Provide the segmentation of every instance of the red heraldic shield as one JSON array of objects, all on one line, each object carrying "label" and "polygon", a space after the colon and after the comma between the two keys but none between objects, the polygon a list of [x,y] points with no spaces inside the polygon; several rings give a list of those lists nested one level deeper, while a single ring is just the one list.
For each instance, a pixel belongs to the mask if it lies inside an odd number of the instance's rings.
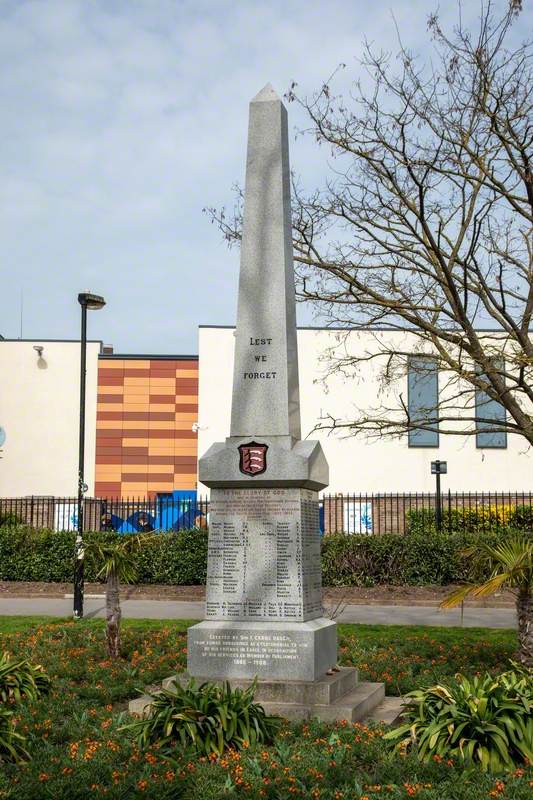
[{"label": "red heraldic shield", "polygon": [[249,443],[238,446],[240,457],[240,461],[239,466],[240,470],[243,474],[253,476],[261,474],[265,472],[267,467],[266,457],[266,453],[268,449],[268,445],[262,444],[253,441]]}]

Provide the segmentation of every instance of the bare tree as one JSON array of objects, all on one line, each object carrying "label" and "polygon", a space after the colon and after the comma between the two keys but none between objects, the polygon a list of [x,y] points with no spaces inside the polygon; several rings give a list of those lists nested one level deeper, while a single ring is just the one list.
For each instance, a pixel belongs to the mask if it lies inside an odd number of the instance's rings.
[{"label": "bare tree", "polygon": [[[327,418],[320,427],[343,428],[348,434],[399,435],[411,429],[433,428],[437,419],[441,434],[473,434],[482,426],[520,435],[533,444],[533,344],[530,333],[533,306],[532,41],[510,48],[522,10],[520,0],[509,0],[498,14],[495,2],[482,2],[477,31],[466,30],[460,16],[452,32],[442,30],[437,13],[429,17],[428,30],[432,45],[432,61],[422,64],[400,42],[398,59],[365,45],[363,62],[364,80],[355,82],[348,98],[334,95],[335,74],[311,98],[299,97],[294,83],[286,98],[302,106],[311,122],[307,132],[332,151],[331,174],[324,187],[308,196],[293,186],[293,231],[300,299],[312,302],[327,326],[348,329],[344,346],[338,341],[332,350],[329,370],[356,373],[362,360],[376,359],[384,386],[398,386],[396,393],[384,392],[375,409],[362,409],[353,419]],[[435,357],[441,384],[439,407],[412,418],[403,389],[408,357],[416,353]],[[366,354],[354,354],[349,344],[353,329],[368,328],[409,332],[404,336],[377,336]],[[240,236],[240,203],[232,216],[209,209],[230,243]],[[475,388],[504,407],[506,414],[496,420],[475,402]]]}]

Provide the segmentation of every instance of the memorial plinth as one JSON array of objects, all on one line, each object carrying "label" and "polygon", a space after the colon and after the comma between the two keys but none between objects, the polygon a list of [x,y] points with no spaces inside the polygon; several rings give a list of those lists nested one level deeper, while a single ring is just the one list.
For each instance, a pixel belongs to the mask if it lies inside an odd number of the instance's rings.
[{"label": "memorial plinth", "polygon": [[287,678],[314,681],[335,666],[337,647],[335,623],[322,617],[320,546],[318,527],[318,503],[316,493],[308,489],[288,488],[242,489],[213,489],[211,498],[205,621],[189,629],[188,668],[190,674],[205,677],[232,677]]}]

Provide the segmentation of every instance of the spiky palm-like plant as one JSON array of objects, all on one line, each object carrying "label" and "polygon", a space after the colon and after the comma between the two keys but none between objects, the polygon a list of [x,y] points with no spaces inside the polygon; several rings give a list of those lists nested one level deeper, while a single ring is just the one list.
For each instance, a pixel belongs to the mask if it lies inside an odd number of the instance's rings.
[{"label": "spiky palm-like plant", "polygon": [[98,570],[97,577],[106,577],[106,635],[108,652],[111,658],[118,658],[120,651],[120,626],[121,622],[120,591],[120,583],[131,583],[137,578],[137,572],[134,561],[134,553],[148,537],[135,534],[126,534],[118,541],[114,539],[110,540],[94,541],[88,544],[85,551],[86,558],[92,561]]},{"label": "spiky palm-like plant", "polygon": [[515,594],[518,626],[518,644],[517,659],[526,666],[533,667],[533,536],[529,534],[514,534],[499,544],[492,546],[482,542],[463,551],[465,557],[472,558],[474,568],[481,567],[490,572],[489,579],[481,583],[470,583],[462,586],[447,597],[441,604],[441,608],[451,608],[461,603],[469,596],[477,598],[488,596],[499,589],[508,588]]}]

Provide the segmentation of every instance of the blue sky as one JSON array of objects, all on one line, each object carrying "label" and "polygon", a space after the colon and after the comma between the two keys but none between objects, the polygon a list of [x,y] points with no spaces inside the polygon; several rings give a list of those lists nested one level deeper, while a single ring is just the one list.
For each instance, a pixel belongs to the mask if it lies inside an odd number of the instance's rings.
[{"label": "blue sky", "polygon": [[[269,80],[281,95],[295,79],[301,92],[312,92],[342,61],[348,65],[340,80],[346,86],[361,73],[357,63],[364,37],[386,48],[396,49],[395,17],[406,45],[421,53],[427,46],[426,17],[437,5],[429,0],[396,0],[384,3],[359,0],[31,0],[0,0],[0,267],[2,294],[0,333],[7,337],[20,336],[20,292],[24,292],[23,337],[28,338],[77,338],[79,321],[76,293],[87,288],[104,295],[109,305],[90,318],[90,336],[114,344],[116,351],[146,353],[192,353],[197,351],[197,324],[234,324],[239,252],[229,251],[201,208],[233,204],[232,184],[244,181],[248,101]],[[291,141],[291,166],[309,188],[323,181],[328,156],[306,138]],[[289,108],[291,131],[306,124],[293,103]],[[475,17],[479,8],[477,0],[464,0],[465,14]],[[313,324],[309,313],[299,308],[300,324]],[[447,19],[455,17],[455,6],[446,4]]]}]

